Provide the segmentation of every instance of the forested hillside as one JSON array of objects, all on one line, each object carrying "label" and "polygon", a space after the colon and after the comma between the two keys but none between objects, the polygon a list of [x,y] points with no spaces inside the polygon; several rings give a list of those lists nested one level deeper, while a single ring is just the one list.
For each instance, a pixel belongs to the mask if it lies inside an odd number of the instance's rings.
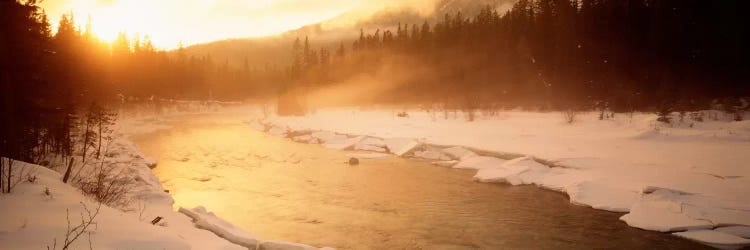
[{"label": "forested hillside", "polygon": [[496,8],[488,6],[475,16],[467,16],[459,12],[445,14],[438,22],[404,23],[393,29],[385,28],[371,32],[363,30],[359,38],[351,45],[343,40],[340,47],[315,49],[299,38],[293,45],[294,60],[290,70],[294,87],[312,89],[353,81],[365,75],[372,79],[372,84],[388,85],[369,92],[365,99],[382,102],[450,102],[464,105],[480,105],[484,103],[497,103],[508,106],[528,106],[557,109],[605,107],[620,111],[638,109],[706,109],[716,101],[730,109],[743,106],[739,98],[748,95],[748,20],[742,12],[748,5],[745,1],[621,0],[520,0],[506,13],[498,13]]}]

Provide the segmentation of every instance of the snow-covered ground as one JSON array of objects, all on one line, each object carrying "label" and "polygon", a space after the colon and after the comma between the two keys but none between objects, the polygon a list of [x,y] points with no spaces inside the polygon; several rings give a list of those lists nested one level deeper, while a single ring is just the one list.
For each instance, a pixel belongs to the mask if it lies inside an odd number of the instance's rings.
[{"label": "snow-covered ground", "polygon": [[505,111],[495,116],[468,123],[460,117],[444,119],[441,112],[409,111],[409,117],[399,117],[391,110],[327,109],[303,117],[274,117],[249,123],[253,127],[280,136],[289,137],[298,142],[319,143],[328,148],[366,150],[429,159],[437,165],[478,170],[475,179],[482,182],[505,182],[513,185],[530,184],[567,193],[572,203],[606,210],[627,213],[620,218],[632,227],[667,232],[722,248],[735,248],[750,244],[747,233],[750,228],[750,121],[734,121],[717,111],[704,111],[704,121],[699,122],[686,117],[682,120],[675,113],[672,124],[658,123],[654,114],[617,114],[612,118],[601,120],[596,112],[579,114],[573,124],[566,123],[563,114],[513,111]]},{"label": "snow-covered ground", "polygon": [[[567,193],[572,203],[626,213],[621,219],[633,227],[668,232],[714,246],[729,249],[750,244],[750,121],[735,122],[706,119],[705,123],[686,120],[669,125],[657,123],[653,114],[618,115],[611,119],[599,120],[596,113],[581,114],[573,124],[566,124],[562,114],[507,111],[493,117],[470,122],[459,119],[443,119],[442,114],[411,111],[408,117],[398,117],[391,111],[378,110],[332,109],[301,117],[274,117],[250,123],[251,127],[306,143],[318,143],[332,149],[369,151],[373,153],[354,152],[350,156],[360,158],[382,157],[386,153],[426,159],[438,166],[471,169],[477,169],[476,180],[483,182],[505,182],[513,185],[530,184]],[[254,249],[317,249],[306,245],[277,241],[264,241],[235,227],[201,207],[173,210],[173,201],[148,167],[158,163],[141,154],[128,137],[170,127],[160,118],[128,113],[119,121],[105,161],[134,181],[131,206],[115,208],[102,206],[91,227],[72,245],[72,249],[119,249]],[[13,193],[0,195],[0,249],[35,249],[56,246],[61,249],[69,222],[72,228],[88,216],[85,209],[95,212],[98,204],[72,186],[61,182],[61,168],[49,168],[17,162],[15,169],[36,177],[31,183],[23,174]],[[239,110],[244,113],[255,113],[254,118],[262,117],[259,110]],[[201,109],[175,113],[215,112]],[[158,216],[164,218],[154,226],[150,222]]]},{"label": "snow-covered ground", "polygon": [[[51,168],[20,162],[14,162],[14,175],[18,176],[18,183],[11,194],[0,194],[0,249],[62,249],[65,244],[67,232],[76,232],[76,226],[93,222],[67,249],[249,249],[310,250],[319,248],[290,242],[262,240],[237,228],[200,207],[191,209],[181,208],[179,212],[173,210],[173,200],[149,168],[159,164],[142,154],[129,139],[133,135],[171,128],[162,121],[168,116],[155,116],[146,114],[128,113],[121,116],[116,125],[112,143],[107,148],[104,159],[104,165],[113,167],[112,171],[132,180],[134,186],[128,196],[129,202],[121,207],[112,207],[101,205],[70,184],[63,183],[61,174],[64,170],[58,159],[51,159]],[[217,112],[218,108],[205,109],[205,105],[194,105],[187,103],[192,109],[169,114],[186,114],[198,112]],[[92,175],[96,162],[90,160],[81,176]],[[163,218],[155,224],[150,223],[157,217]],[[72,239],[74,234],[67,238]]]}]

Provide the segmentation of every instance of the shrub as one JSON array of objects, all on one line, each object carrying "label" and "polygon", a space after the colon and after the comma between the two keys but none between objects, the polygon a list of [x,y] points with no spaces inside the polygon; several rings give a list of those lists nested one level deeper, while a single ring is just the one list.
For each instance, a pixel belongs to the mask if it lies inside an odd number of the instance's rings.
[{"label": "shrub", "polygon": [[568,110],[564,112],[564,115],[566,123],[571,124],[575,122],[578,114],[578,112],[572,109],[568,109]]},{"label": "shrub", "polygon": [[125,177],[119,172],[116,173],[114,167],[110,166],[105,166],[102,162],[92,175],[83,178],[78,181],[77,184],[84,194],[94,199],[99,202],[112,207],[125,208],[129,203],[129,195],[134,185],[133,179]]}]

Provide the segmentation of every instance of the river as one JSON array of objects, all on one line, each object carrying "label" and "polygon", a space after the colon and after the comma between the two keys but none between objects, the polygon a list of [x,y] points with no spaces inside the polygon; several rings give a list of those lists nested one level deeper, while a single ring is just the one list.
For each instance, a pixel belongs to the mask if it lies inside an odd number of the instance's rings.
[{"label": "river", "polygon": [[623,214],[602,211],[570,204],[566,195],[532,186],[515,186],[472,182],[474,171],[438,167],[419,160],[390,157],[378,159],[362,159],[358,166],[347,165],[347,152],[326,149],[316,145],[301,144],[252,130],[244,123],[249,117],[230,114],[183,115],[168,122],[174,128],[137,136],[133,139],[143,152],[159,162],[154,171],[176,200],[175,207],[192,207],[202,205],[234,224],[264,239],[284,240],[340,249],[653,249],[710,249],[705,246],[662,233],[647,231],[629,227],[617,219]]}]

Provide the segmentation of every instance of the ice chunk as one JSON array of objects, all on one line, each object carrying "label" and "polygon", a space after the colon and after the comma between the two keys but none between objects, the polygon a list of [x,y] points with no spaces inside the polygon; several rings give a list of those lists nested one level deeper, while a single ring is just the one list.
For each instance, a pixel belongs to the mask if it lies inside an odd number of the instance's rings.
[{"label": "ice chunk", "polygon": [[583,181],[587,181],[588,177],[580,175],[580,173],[574,173],[575,170],[560,168],[549,168],[549,171],[543,176],[534,184],[536,184],[544,188],[552,190],[561,192],[565,192],[568,187],[576,184]]},{"label": "ice chunk", "polygon": [[750,225],[750,211],[735,207],[730,209],[725,208],[727,205],[725,200],[717,199],[714,197],[708,197],[701,195],[695,195],[693,196],[686,196],[691,198],[685,201],[684,212],[689,216],[698,219],[702,219],[709,220],[717,226]]},{"label": "ice chunk", "polygon": [[361,141],[357,143],[354,147],[355,150],[373,151],[378,152],[386,152],[386,146],[383,140],[378,138],[368,137],[366,137]]},{"label": "ice chunk", "polygon": [[383,153],[372,152],[368,153],[351,153],[346,155],[349,157],[365,159],[371,159],[384,158],[390,156],[389,154]]},{"label": "ice chunk", "polygon": [[398,156],[402,156],[409,153],[421,144],[412,139],[404,138],[393,138],[384,140],[385,145],[391,153]]},{"label": "ice chunk", "polygon": [[354,147],[355,150],[369,151],[382,152],[386,152],[387,150],[383,147],[377,146],[375,145],[365,144],[361,142],[359,143],[357,143]]},{"label": "ice chunk", "polygon": [[426,150],[424,151],[418,151],[414,152],[414,156],[420,158],[435,160],[446,161],[451,160],[451,157],[439,151],[430,150]]},{"label": "ice chunk", "polygon": [[288,130],[285,128],[274,126],[268,132],[269,134],[277,136],[286,137]]},{"label": "ice chunk", "polygon": [[257,250],[335,250],[329,247],[319,248],[307,245],[302,244],[283,241],[262,241],[258,246]]},{"label": "ice chunk", "polygon": [[626,222],[630,226],[648,230],[665,232],[680,231],[698,229],[711,229],[714,225],[710,221],[692,218],[683,212],[683,204],[675,198],[678,194],[664,190],[659,190],[650,194],[646,194],[630,208],[630,213],[623,216],[620,219]]},{"label": "ice chunk", "polygon": [[505,160],[493,157],[479,156],[475,156],[471,157],[467,157],[463,159],[457,164],[452,168],[467,169],[475,169],[479,170],[480,169],[487,168],[498,167],[505,163],[508,160]]},{"label": "ice chunk", "polygon": [[640,194],[636,191],[612,185],[603,181],[586,181],[567,187],[566,190],[570,198],[571,203],[579,205],[591,206],[592,208],[616,212],[629,212],[631,206],[639,200]]},{"label": "ice chunk", "polygon": [[452,167],[459,162],[455,160],[449,160],[447,161],[439,161],[431,162],[431,164],[443,167]]},{"label": "ice chunk", "polygon": [[452,147],[443,149],[442,152],[454,158],[455,159],[462,159],[466,157],[472,157],[477,155],[474,152],[463,147],[461,147],[455,146],[457,147]]},{"label": "ice chunk", "polygon": [[336,140],[329,140],[324,143],[323,146],[327,148],[341,150],[346,150],[353,149],[355,144],[359,142],[364,138],[360,136],[359,137],[347,138],[340,139]]},{"label": "ice chunk", "polygon": [[539,184],[540,180],[547,176],[550,171],[550,168],[537,162],[531,157],[521,157],[508,161],[503,165],[507,167],[514,165],[527,167],[529,169],[518,174],[518,180],[523,184]]},{"label": "ice chunk", "polygon": [[518,174],[519,174],[530,169],[526,166],[518,165],[511,165],[509,166],[501,166],[480,168],[476,175],[475,175],[473,179],[481,182],[506,182],[512,185],[519,185],[524,183],[518,178]]},{"label": "ice chunk", "polygon": [[371,137],[367,137],[361,142],[360,143],[364,145],[370,145],[380,147],[386,147],[386,145],[383,139]]},{"label": "ice chunk", "polygon": [[330,141],[334,141],[343,140],[347,138],[347,136],[345,135],[337,134],[332,132],[324,131],[317,131],[312,133],[311,132],[311,136],[318,139],[322,143],[326,143]]},{"label": "ice chunk", "polygon": [[722,249],[739,249],[745,246],[750,246],[750,239],[747,239],[726,233],[713,230],[694,230],[696,231],[691,231],[672,233],[677,236],[703,243],[710,246]]},{"label": "ice chunk", "polygon": [[750,226],[729,226],[727,227],[720,227],[715,229],[715,231],[717,231],[737,236],[745,238],[750,238]]},{"label": "ice chunk", "polygon": [[291,139],[296,142],[306,143],[310,143],[316,138],[314,138],[310,135],[299,135],[301,136],[296,136]]},{"label": "ice chunk", "polygon": [[258,244],[258,240],[257,237],[236,227],[230,223],[218,217],[211,212],[208,212],[203,206],[198,206],[198,207],[191,209],[180,207],[178,211],[192,218],[196,227],[210,231],[230,242],[249,248],[247,249],[255,249]]}]

